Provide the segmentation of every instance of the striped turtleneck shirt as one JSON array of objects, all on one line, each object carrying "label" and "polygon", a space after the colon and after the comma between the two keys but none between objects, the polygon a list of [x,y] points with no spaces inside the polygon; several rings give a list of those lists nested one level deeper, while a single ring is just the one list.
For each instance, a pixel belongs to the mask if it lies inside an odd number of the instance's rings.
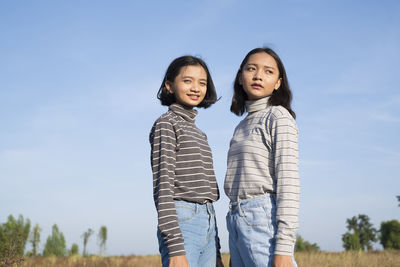
[{"label": "striped turtleneck shirt", "polygon": [[237,126],[230,144],[225,182],[224,186],[225,192],[232,202],[236,202],[268,193],[276,195],[277,212],[276,217],[277,227],[275,254],[284,255],[292,255],[298,226],[299,195],[300,191],[298,169],[298,129],[294,119],[283,106],[268,106],[268,97],[260,99],[246,102],[246,109],[248,114]]},{"label": "striped turtleneck shirt", "polygon": [[179,227],[174,202],[174,200],[182,200],[190,202],[203,204],[209,202],[213,202],[219,199],[219,192],[214,172],[211,150],[208,144],[206,135],[195,126],[195,118],[197,111],[175,103],[169,106],[169,110],[156,120],[151,130],[150,136],[151,152],[151,163],[153,175],[153,194],[158,216],[158,226],[162,237],[165,241],[168,248],[170,257],[185,254],[183,237]]}]

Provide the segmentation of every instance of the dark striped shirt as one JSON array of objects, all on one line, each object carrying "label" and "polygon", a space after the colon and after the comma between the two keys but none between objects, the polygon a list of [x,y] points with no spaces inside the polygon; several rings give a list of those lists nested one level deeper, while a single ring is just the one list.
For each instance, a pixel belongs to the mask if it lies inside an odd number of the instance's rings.
[{"label": "dark striped shirt", "polygon": [[219,199],[219,192],[214,172],[211,150],[208,144],[206,135],[200,130],[196,126],[194,122],[197,111],[178,104],[171,104],[167,112],[157,119],[152,128],[150,133],[151,155],[151,162],[153,174],[153,189],[154,199],[158,215],[158,225],[161,235],[166,242],[169,252],[170,257],[185,254],[183,237],[178,224],[176,212],[174,204],[174,200],[182,200],[190,202],[203,204],[209,202],[213,202]]},{"label": "dark striped shirt", "polygon": [[283,106],[268,106],[268,97],[254,101],[246,101],[246,108],[249,114],[237,126],[230,144],[228,155],[228,163],[224,189],[231,202],[235,202],[268,193],[276,194],[277,210],[276,221],[278,226],[276,238],[276,245],[275,254],[286,255],[292,255],[296,238],[295,234],[298,227],[299,194],[300,190],[298,170],[298,128],[293,118]]}]

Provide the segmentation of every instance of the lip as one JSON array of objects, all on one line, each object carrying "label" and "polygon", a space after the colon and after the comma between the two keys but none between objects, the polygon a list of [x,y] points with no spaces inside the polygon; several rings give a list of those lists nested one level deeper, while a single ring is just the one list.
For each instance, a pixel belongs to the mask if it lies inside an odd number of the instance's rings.
[{"label": "lip", "polygon": [[261,89],[264,87],[262,85],[257,83],[253,83],[252,85],[251,83],[251,87],[252,87],[256,89]]},{"label": "lip", "polygon": [[201,95],[191,94],[186,95],[191,99],[194,100],[198,100],[200,96]]}]

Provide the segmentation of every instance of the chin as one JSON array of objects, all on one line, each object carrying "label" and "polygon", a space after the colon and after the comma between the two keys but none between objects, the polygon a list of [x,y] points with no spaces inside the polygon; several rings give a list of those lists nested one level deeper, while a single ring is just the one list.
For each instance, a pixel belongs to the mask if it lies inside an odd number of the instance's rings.
[{"label": "chin", "polygon": [[198,105],[199,104],[188,103],[190,102],[185,102],[184,105],[185,106],[193,108],[194,107]]}]

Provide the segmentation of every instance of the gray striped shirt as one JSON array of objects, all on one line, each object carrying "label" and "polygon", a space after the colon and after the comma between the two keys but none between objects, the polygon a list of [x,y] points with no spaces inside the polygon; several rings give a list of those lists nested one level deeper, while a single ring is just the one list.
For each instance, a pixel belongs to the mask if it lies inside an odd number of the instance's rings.
[{"label": "gray striped shirt", "polygon": [[226,195],[230,198],[231,202],[235,202],[268,193],[276,194],[277,213],[276,220],[278,226],[276,238],[276,245],[275,254],[286,255],[292,255],[298,226],[299,195],[300,191],[298,169],[298,129],[294,119],[283,106],[268,106],[268,97],[254,101],[246,101],[246,108],[248,115],[237,126],[230,144],[227,169],[224,187]]},{"label": "gray striped shirt", "polygon": [[158,214],[158,225],[161,235],[166,242],[169,252],[170,257],[185,254],[183,237],[178,224],[174,200],[181,200],[203,204],[207,202],[213,202],[219,199],[219,192],[214,172],[211,150],[208,144],[207,137],[202,131],[198,129],[194,123],[197,111],[175,103],[170,106],[168,111],[156,120],[151,130],[150,136],[151,152],[151,163],[153,174],[153,195]]}]

